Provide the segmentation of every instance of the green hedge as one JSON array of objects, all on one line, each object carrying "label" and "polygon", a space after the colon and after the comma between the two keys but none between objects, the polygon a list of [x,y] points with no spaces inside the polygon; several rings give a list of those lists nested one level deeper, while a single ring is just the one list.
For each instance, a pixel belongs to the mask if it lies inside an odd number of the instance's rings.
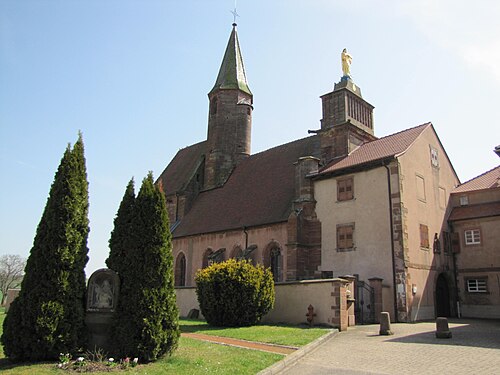
[{"label": "green hedge", "polygon": [[216,326],[248,326],[258,323],[264,315],[273,308],[275,299],[274,283],[272,273],[261,265],[253,266],[249,261],[229,259],[227,262],[215,263],[208,267],[198,271],[195,278],[196,284],[196,291],[201,311],[209,324]]}]

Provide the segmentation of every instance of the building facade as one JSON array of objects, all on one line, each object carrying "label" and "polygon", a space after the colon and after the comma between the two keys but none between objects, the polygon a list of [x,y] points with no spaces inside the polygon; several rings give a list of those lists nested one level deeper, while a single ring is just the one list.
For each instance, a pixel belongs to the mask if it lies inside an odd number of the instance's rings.
[{"label": "building facade", "polygon": [[376,321],[378,312],[389,311],[394,321],[412,321],[456,314],[456,291],[454,258],[450,249],[451,237],[447,219],[451,209],[448,202],[451,193],[460,182],[431,122],[378,139],[374,130],[373,106],[363,98],[360,89],[349,76],[343,76],[331,92],[321,96],[323,114],[320,127],[313,135],[252,155],[250,151],[253,99],[246,76],[235,23],[232,30],[215,84],[208,95],[209,111],[207,139],[179,151],[157,180],[166,197],[172,231],[175,266],[175,282],[177,286],[193,286],[196,271],[211,263],[231,258],[244,258],[271,268],[276,282],[348,276],[356,278],[357,321]]},{"label": "building facade", "polygon": [[452,238],[453,252],[456,259],[456,279],[458,303],[461,315],[465,317],[500,318],[500,166],[491,170],[461,185],[452,191],[450,202],[452,210],[449,220],[452,231]]}]

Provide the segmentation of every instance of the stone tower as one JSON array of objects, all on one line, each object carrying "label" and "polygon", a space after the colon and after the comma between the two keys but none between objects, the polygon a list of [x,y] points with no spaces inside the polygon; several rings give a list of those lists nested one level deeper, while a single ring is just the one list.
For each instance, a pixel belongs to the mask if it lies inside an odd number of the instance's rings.
[{"label": "stone tower", "polygon": [[363,143],[375,140],[373,124],[373,111],[374,107],[362,98],[361,91],[355,84],[349,76],[343,76],[340,82],[335,85],[333,91],[322,96],[322,110],[323,116],[321,120],[321,130],[317,131],[320,136],[321,148],[321,159],[324,166],[333,160],[347,155]]},{"label": "stone tower", "polygon": [[207,144],[205,159],[204,188],[209,189],[221,186],[226,182],[234,167],[243,159],[249,156],[251,151],[251,125],[253,96],[248,86],[236,29],[236,24],[234,23],[217,79],[214,86],[208,95],[210,104],[209,109]]}]

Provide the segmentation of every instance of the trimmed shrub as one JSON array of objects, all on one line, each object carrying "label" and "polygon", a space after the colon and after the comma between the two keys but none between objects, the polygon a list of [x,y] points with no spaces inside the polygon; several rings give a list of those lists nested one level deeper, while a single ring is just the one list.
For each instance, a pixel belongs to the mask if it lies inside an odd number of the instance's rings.
[{"label": "trimmed shrub", "polygon": [[6,356],[15,361],[35,361],[57,359],[60,353],[76,353],[85,345],[86,331],[84,321],[84,299],[86,288],[84,268],[88,260],[87,236],[89,231],[88,212],[88,186],[82,137],[81,133],[72,150],[68,145],[56,173],[42,217],[38,226],[32,249],[27,262],[19,296],[12,304],[4,322],[4,331],[1,339]]},{"label": "trimmed shrub", "polygon": [[264,315],[274,307],[275,296],[273,276],[269,269],[265,269],[262,265],[254,266],[247,260],[240,260],[230,259],[221,263],[215,263],[208,267],[198,271],[195,278],[196,284],[196,291],[201,311],[209,324],[216,326],[249,326],[258,323]]}]

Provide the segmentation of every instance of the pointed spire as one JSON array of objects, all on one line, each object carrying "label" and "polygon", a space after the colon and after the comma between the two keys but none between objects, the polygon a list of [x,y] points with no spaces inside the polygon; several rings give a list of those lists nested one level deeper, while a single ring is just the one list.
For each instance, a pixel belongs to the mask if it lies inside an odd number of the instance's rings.
[{"label": "pointed spire", "polygon": [[226,49],[219,73],[215,84],[211,91],[212,92],[217,89],[238,89],[252,95],[247,82],[244,66],[238,39],[236,28],[237,24],[233,23],[233,27]]}]

